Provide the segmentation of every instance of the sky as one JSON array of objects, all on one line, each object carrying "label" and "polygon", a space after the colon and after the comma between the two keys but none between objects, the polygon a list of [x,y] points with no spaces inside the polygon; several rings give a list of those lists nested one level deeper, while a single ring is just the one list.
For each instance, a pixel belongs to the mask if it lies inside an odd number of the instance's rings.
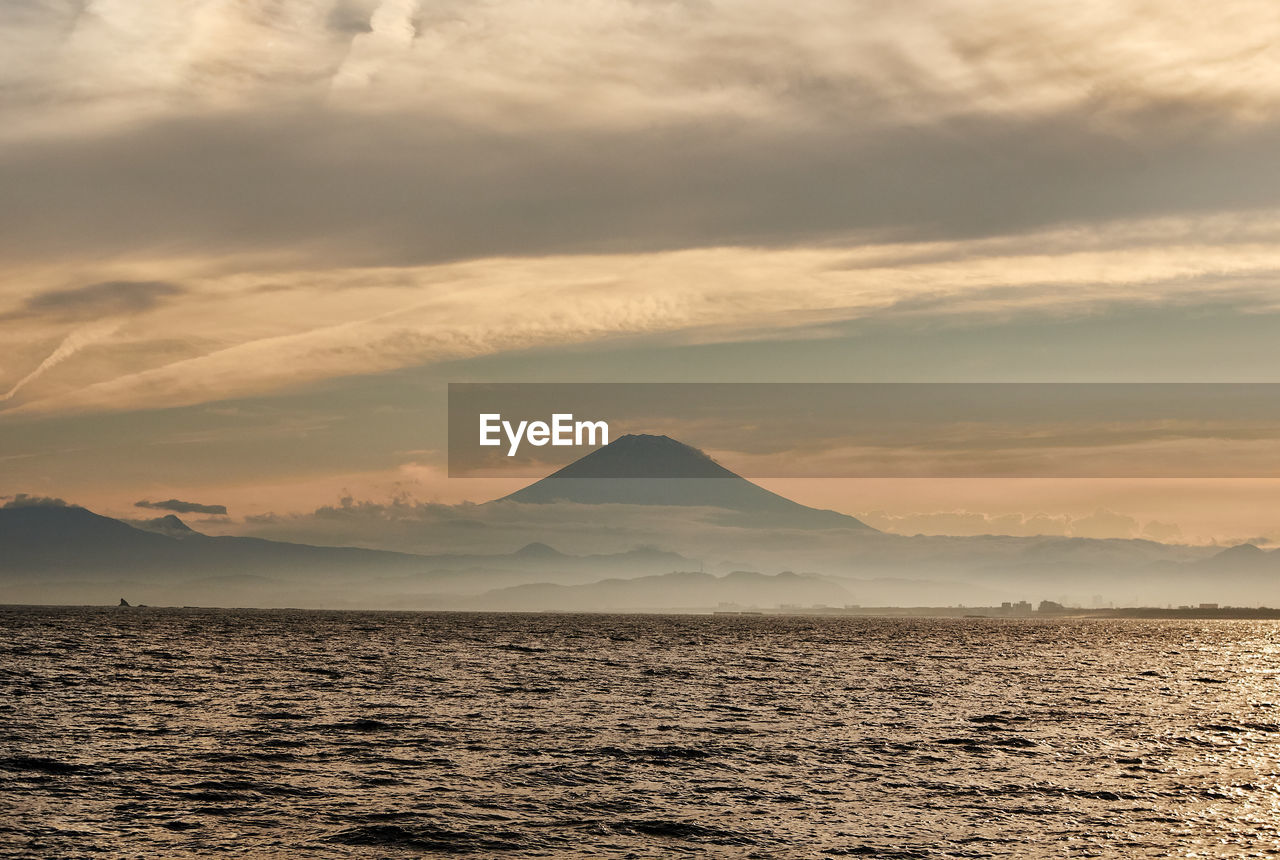
[{"label": "sky", "polygon": [[[305,517],[349,498],[374,504],[482,502],[521,483],[444,477],[444,390],[449,381],[1156,381],[1280,381],[1274,345],[1280,332],[1280,8],[1269,2],[1028,2],[792,0],[414,2],[410,0],[2,0],[0,33],[0,493],[57,496],[118,515],[152,515],[136,501],[185,503],[214,530],[267,529],[269,516]],[[1198,541],[1280,536],[1280,485],[1265,480],[1203,483],[847,482],[770,482],[771,488],[902,531],[1061,528],[1065,533],[1171,535]]]}]

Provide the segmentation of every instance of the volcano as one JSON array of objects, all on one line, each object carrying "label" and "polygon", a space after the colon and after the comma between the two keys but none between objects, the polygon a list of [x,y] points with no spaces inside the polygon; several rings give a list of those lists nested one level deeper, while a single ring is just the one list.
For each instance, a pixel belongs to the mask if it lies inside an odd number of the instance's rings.
[{"label": "volcano", "polygon": [[805,506],[765,489],[733,473],[700,450],[664,435],[634,434],[621,437],[531,485],[497,501],[537,504],[561,502],[598,505],[603,504],[717,508],[756,524],[798,528],[840,528],[876,531],[853,517],[833,511]]}]

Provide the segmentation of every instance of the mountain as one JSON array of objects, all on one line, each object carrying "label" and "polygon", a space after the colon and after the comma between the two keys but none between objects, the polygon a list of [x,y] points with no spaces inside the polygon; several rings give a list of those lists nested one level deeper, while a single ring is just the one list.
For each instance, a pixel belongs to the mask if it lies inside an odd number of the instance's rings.
[{"label": "mountain", "polygon": [[580,555],[563,553],[543,543],[534,542],[508,554],[445,554],[420,556],[424,570],[417,578],[435,588],[454,591],[491,589],[535,582],[554,582],[560,584],[585,584],[609,577],[635,577],[698,568],[702,562],[676,553],[649,547],[640,547],[616,553]]},{"label": "mountain", "polygon": [[129,525],[141,530],[166,535],[177,538],[183,538],[200,534],[188,526],[176,515],[170,514],[158,518],[138,520],[121,520]]},{"label": "mountain", "polygon": [[531,485],[497,501],[537,504],[564,502],[595,505],[607,504],[717,508],[735,516],[739,523],[777,527],[826,529],[841,528],[871,532],[875,530],[853,517],[838,512],[808,507],[769,491],[738,476],[701,451],[663,435],[636,434],[621,437]]},{"label": "mountain", "polygon": [[1196,564],[1197,568],[1207,573],[1226,576],[1234,575],[1273,578],[1280,574],[1280,550],[1264,550],[1250,543],[1244,543],[1223,550],[1209,558],[1202,560]]},{"label": "mountain", "polygon": [[[511,495],[484,505],[459,506],[445,520],[396,520],[394,528],[415,530],[410,547],[473,546],[476,552],[420,554],[199,533],[174,516],[128,523],[65,504],[9,504],[0,508],[0,603],[116,603],[123,596],[134,602],[213,605],[435,608],[460,605],[489,593],[487,605],[525,608],[713,606],[722,600],[749,603],[764,584],[692,574],[663,580],[672,571],[803,570],[820,573],[822,588],[838,582],[863,605],[902,601],[918,606],[1021,599],[1075,602],[1104,599],[1130,603],[1280,603],[1280,553],[1248,545],[1226,549],[1162,544],[1145,540],[997,536],[905,536],[879,532],[848,516],[799,504],[744,480],[696,449],[664,436],[625,436]],[[547,544],[563,541],[602,549],[593,555],[572,555]],[[796,595],[794,603],[841,603],[843,595]],[[807,592],[819,587],[804,579],[780,581]],[[333,532],[313,531],[321,543]]]},{"label": "mountain", "polygon": [[359,570],[375,573],[409,573],[423,568],[419,556],[351,547],[321,547],[253,538],[205,535],[190,529],[176,517],[166,517],[144,529],[94,513],[80,506],[0,507],[0,573],[9,577],[61,577],[108,573],[123,574],[140,579],[250,572],[259,575],[299,574],[321,575]]},{"label": "mountain", "polygon": [[613,554],[569,555],[542,543],[531,543],[511,553],[418,555],[352,547],[318,546],[245,537],[211,536],[194,531],[174,515],[134,523],[113,519],[73,505],[0,506],[0,603],[115,603],[125,591],[136,601],[158,604],[285,606],[433,606],[451,595],[473,595],[491,589],[535,582],[582,583],[608,576],[641,576],[697,567],[701,562],[647,546]]}]

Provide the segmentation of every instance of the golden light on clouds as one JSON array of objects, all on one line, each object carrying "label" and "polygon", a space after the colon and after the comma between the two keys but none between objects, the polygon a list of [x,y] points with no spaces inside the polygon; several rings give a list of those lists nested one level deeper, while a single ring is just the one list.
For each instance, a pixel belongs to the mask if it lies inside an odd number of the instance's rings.
[{"label": "golden light on clouds", "polygon": [[[932,335],[885,347],[847,369],[796,347],[768,366],[778,377],[1043,377],[1141,379],[1164,368],[1144,338],[1158,317],[1227,314],[1186,366],[1198,377],[1275,379],[1280,372],[1255,321],[1275,315],[1280,264],[1280,121],[1280,6],[1259,0],[1224,0],[1209,12],[1193,2],[771,2],[421,2],[417,0],[92,0],[83,4],[48,0],[0,7],[0,413],[18,447],[0,457],[34,457],[43,422],[191,407],[237,398],[284,398],[332,381],[488,359],[570,350],[594,356],[625,347],[645,353],[624,366],[636,378],[671,370],[662,350],[679,346],[738,348],[733,361],[684,367],[689,379],[716,378],[759,344],[823,340],[859,350],[852,322],[867,340],[974,325],[992,330],[988,352],[960,366]],[[1096,326],[1040,364],[1028,363],[1036,322],[1117,320],[1123,309],[1130,350],[1099,371]],[[408,460],[386,449],[377,465],[346,463],[353,442],[270,479],[285,487],[351,474],[391,475]],[[57,485],[58,467],[13,471]]]},{"label": "golden light on clouds", "polygon": [[800,0],[785,4],[756,0],[731,4],[599,2],[564,4],[533,0],[485,3],[352,0],[265,2],[95,2],[22,4],[5,13],[7,112],[21,119],[73,121],[316,101],[340,108],[441,111],[510,124],[514,108],[549,110],[583,121],[635,124],[720,111],[779,119],[847,109],[875,110],[873,121],[918,121],[974,111],[1057,111],[1082,103],[1105,103],[1110,119],[1187,102],[1219,105],[1222,115],[1244,120],[1266,120],[1280,90],[1275,44],[1280,43],[1280,21],[1273,4],[1251,0],[1216,3],[1212,14],[1191,2],[1035,2],[1012,4],[959,0],[926,4]]},{"label": "golden light on clouds", "polygon": [[[141,311],[126,307],[117,322],[69,320],[56,303],[24,314],[21,302],[44,293],[34,272],[24,282],[30,294],[9,299],[16,309],[0,322],[31,367],[64,355],[37,378],[16,362],[0,379],[10,388],[22,383],[9,410],[28,414],[73,410],[158,408],[264,393],[305,382],[539,346],[591,343],[616,336],[682,332],[694,342],[779,336],[792,324],[881,314],[988,315],[1035,312],[1088,313],[1118,302],[1157,303],[1198,301],[1217,291],[1258,311],[1274,310],[1277,294],[1252,280],[1280,270],[1280,242],[1262,241],[1280,230],[1269,216],[1247,224],[1254,235],[1239,243],[1198,244],[1196,222],[1138,224],[1131,235],[1145,238],[1158,228],[1181,244],[1102,245],[1119,237],[1077,231],[1035,234],[995,243],[980,241],[801,249],[717,248],[634,255],[582,255],[478,260],[436,266],[217,273],[177,260],[170,269],[181,273],[182,291]],[[129,284],[168,265],[158,262],[98,268],[116,284]],[[68,278],[56,269],[43,275],[49,292]],[[72,305],[77,293],[69,291],[61,304]]]}]

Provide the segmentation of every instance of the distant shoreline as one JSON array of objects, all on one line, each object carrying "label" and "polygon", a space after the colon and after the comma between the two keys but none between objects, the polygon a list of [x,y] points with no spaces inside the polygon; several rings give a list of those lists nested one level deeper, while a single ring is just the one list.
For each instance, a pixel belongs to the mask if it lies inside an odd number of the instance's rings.
[{"label": "distant shoreline", "polygon": [[1045,611],[1013,612],[996,607],[866,607],[854,609],[822,610],[768,610],[763,614],[841,615],[875,617],[939,617],[1009,619],[1102,619],[1117,618],[1140,619],[1228,619],[1280,620],[1280,608],[1259,607],[1179,608],[1133,607],[1087,609],[1067,607],[1061,610]]},{"label": "distant shoreline", "polygon": [[279,607],[166,606],[150,605],[121,606],[102,604],[0,604],[0,611],[23,610],[58,610],[85,609],[129,613],[157,611],[168,612],[280,612],[422,614],[507,615],[663,615],[737,617],[853,617],[876,618],[941,618],[1003,620],[1097,620],[1114,619],[1229,620],[1280,620],[1280,608],[1260,607],[1179,608],[1133,607],[1084,609],[1068,607],[1052,611],[1011,611],[997,607],[895,607],[808,607],[756,609],[664,608],[637,610],[602,609],[582,610],[535,609],[531,610],[508,610],[437,608]]}]

